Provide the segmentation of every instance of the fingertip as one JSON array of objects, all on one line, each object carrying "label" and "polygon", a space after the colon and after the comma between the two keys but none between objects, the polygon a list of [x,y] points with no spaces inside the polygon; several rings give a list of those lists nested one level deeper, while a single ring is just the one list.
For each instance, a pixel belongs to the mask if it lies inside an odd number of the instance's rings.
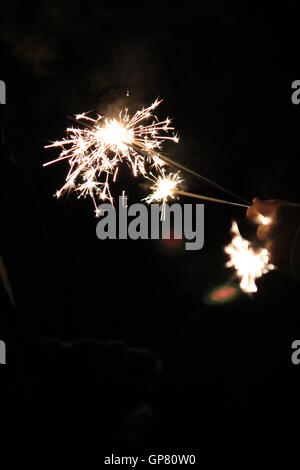
[{"label": "fingertip", "polygon": [[260,240],[264,240],[265,237],[264,228],[262,225],[259,225],[256,231],[257,238]]},{"label": "fingertip", "polygon": [[255,222],[257,215],[257,211],[256,207],[253,206],[255,205],[251,205],[251,206],[247,208],[246,216],[250,221]]}]

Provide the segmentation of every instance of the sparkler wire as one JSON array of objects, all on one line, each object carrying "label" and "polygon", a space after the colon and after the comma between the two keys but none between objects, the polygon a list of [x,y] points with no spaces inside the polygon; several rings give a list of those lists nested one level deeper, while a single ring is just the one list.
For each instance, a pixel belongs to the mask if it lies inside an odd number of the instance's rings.
[{"label": "sparkler wire", "polygon": [[221,191],[241,201],[246,204],[245,207],[250,207],[251,203],[247,200],[241,196],[240,196],[228,189],[210,179],[191,169],[171,159],[164,154],[150,149],[146,151],[143,146],[135,143],[131,147],[137,147],[141,153],[148,154],[152,154],[158,157],[166,163],[180,170],[184,171],[209,184],[215,187]]},{"label": "sparkler wire", "polygon": [[[151,145],[159,143],[154,139],[150,146],[146,136],[150,133],[153,139],[158,128],[167,131],[174,128],[167,127],[171,121],[167,118],[167,120],[157,124],[165,124],[165,127],[155,127],[156,123],[149,126],[137,126],[138,122],[152,115],[148,112],[161,103],[157,100],[148,108],[136,113],[130,122],[129,128],[135,127],[137,130],[137,139],[135,139],[135,134],[129,135],[129,147],[135,152],[143,158],[148,159],[152,157],[154,162],[160,160],[160,165],[166,164],[188,173],[236,199],[240,200],[244,204],[239,204],[231,201],[178,190],[174,191],[179,181],[172,181],[174,184],[173,193],[180,195],[213,202],[243,207],[250,207],[250,203],[242,197],[210,179],[172,159],[156,150]],[[85,169],[86,163],[80,163],[79,167],[74,169],[74,165],[78,163],[78,151],[84,151],[81,136],[85,131],[80,131],[72,128],[66,131],[74,131],[76,135],[71,135],[70,140],[65,139],[59,142],[56,142],[46,147],[55,147],[60,145],[64,149],[58,158],[44,164],[44,166],[66,159],[70,159],[71,169],[67,177],[65,186],[58,193],[58,197],[62,191],[74,184],[75,180],[81,171]],[[89,193],[96,207],[93,191],[95,190],[99,191],[99,187],[104,186],[104,191],[102,194],[102,198],[106,196],[107,190],[112,201],[107,179],[105,183],[97,182],[94,179],[97,169],[98,161],[96,161],[96,169],[92,166],[83,175],[84,181],[80,186],[80,196]],[[90,147],[94,140],[98,138],[95,132],[95,126],[101,118],[101,116],[96,120],[87,117],[83,114],[77,115],[76,119],[70,117],[70,119],[89,131],[91,135],[87,134],[87,138],[91,139]],[[111,139],[111,133],[116,132],[115,127],[111,128],[107,126],[99,129],[105,129],[108,134],[107,138]],[[129,155],[127,157],[131,163],[135,175],[137,162],[134,164]],[[105,141],[105,136],[99,135],[99,139],[103,139],[104,143],[108,146],[113,143]],[[163,178],[158,178],[158,184],[164,184],[165,175],[163,173]],[[66,151],[64,145],[73,144],[73,148]],[[141,131],[145,129],[145,136],[140,141]],[[112,180],[115,181],[118,170],[117,166]],[[107,125],[113,126],[116,121],[110,121]],[[174,136],[171,140],[178,141],[177,136]],[[143,168],[138,168],[143,174]],[[120,145],[117,140],[115,145]],[[119,126],[123,131],[123,125]],[[123,144],[127,147],[127,141]],[[165,187],[162,192],[166,192]],[[83,118],[84,122],[80,119]]]},{"label": "sparkler wire", "polygon": [[[171,159],[164,154],[150,149],[145,149],[143,145],[136,142],[131,144],[133,148],[135,148],[146,157],[150,154],[159,158],[166,163],[178,169],[186,172],[210,185],[231,196],[243,202],[245,204],[239,204],[228,201],[224,201],[220,199],[214,198],[210,198],[205,196],[192,194],[193,193],[185,193],[181,192],[181,194],[186,196],[206,200],[213,202],[219,202],[225,204],[234,205],[244,207],[250,207],[251,203],[247,200],[241,196],[235,193],[230,190],[197,172]],[[85,121],[84,123],[79,120],[69,116],[69,119],[77,124],[87,127],[92,128],[93,126]],[[53,160],[52,162],[48,162],[48,164],[55,162]],[[55,161],[62,159],[60,158]],[[46,163],[44,166],[48,165]],[[176,192],[179,194],[179,191]]]},{"label": "sparkler wire", "polygon": [[184,191],[178,190],[176,190],[176,194],[184,196],[202,200],[206,200],[212,202],[213,202],[230,205],[248,208],[251,206],[244,204],[236,203],[234,202],[221,199],[210,197],[199,194],[192,193]]}]

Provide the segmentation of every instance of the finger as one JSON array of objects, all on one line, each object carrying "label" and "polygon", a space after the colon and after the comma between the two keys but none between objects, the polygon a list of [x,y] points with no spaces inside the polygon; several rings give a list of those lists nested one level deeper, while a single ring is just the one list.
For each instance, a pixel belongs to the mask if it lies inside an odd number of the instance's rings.
[{"label": "finger", "polygon": [[274,199],[263,200],[257,197],[256,197],[252,200],[253,204],[248,208],[247,212],[247,216],[250,220],[254,220],[258,223],[262,223],[260,219],[263,217],[264,213],[271,213],[278,203],[280,201],[278,201]]},{"label": "finger", "polygon": [[260,213],[259,213],[256,220],[257,224],[262,225],[267,225],[271,223],[272,221],[272,217],[268,216],[265,216]]},{"label": "finger", "polygon": [[261,203],[272,204],[279,202],[283,202],[281,200],[272,198],[273,199],[262,199],[258,197],[254,197],[252,200],[253,204],[257,204]]},{"label": "finger", "polygon": [[248,219],[254,222],[256,222],[257,218],[259,214],[259,213],[254,205],[251,205],[247,210],[247,211],[246,215]]},{"label": "finger", "polygon": [[274,241],[268,241],[266,244],[266,249],[268,250],[269,256],[269,262],[272,264],[276,264],[277,266],[275,251],[275,246]]},{"label": "finger", "polygon": [[282,245],[275,239],[272,240],[266,243],[266,249],[268,250],[269,254],[269,263],[273,264],[275,267],[279,269],[284,276],[288,276],[290,271],[290,255],[288,251],[282,249]]},{"label": "finger", "polygon": [[272,215],[275,211],[278,201],[272,199],[270,200],[263,200],[255,199],[252,206],[250,207],[253,207],[253,211],[255,211],[260,214],[264,216],[272,216]]},{"label": "finger", "polygon": [[267,240],[273,238],[276,234],[277,229],[275,224],[267,224],[269,225],[260,224],[257,230],[257,236],[259,240]]},{"label": "finger", "polygon": [[272,219],[270,216],[267,216],[267,217],[258,212],[255,206],[250,206],[247,211],[246,215],[249,220],[254,223],[259,225],[261,224],[266,225],[270,223]]}]

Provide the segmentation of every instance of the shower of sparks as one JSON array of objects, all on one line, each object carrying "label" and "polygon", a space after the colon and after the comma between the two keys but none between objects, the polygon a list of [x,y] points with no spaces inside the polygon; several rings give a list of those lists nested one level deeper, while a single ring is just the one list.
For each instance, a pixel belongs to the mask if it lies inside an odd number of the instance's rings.
[{"label": "shower of sparks", "polygon": [[45,164],[45,166],[67,159],[70,167],[64,184],[56,193],[56,197],[60,197],[66,190],[72,190],[78,192],[78,198],[90,196],[93,201],[97,215],[97,200],[104,200],[108,199],[113,203],[110,185],[116,180],[120,165],[125,162],[129,165],[134,176],[140,175],[147,176],[147,163],[152,161],[152,168],[159,169],[163,167],[164,162],[155,152],[161,150],[162,143],[166,140],[171,140],[177,143],[179,139],[175,133],[169,118],[160,122],[152,112],[158,107],[162,100],[156,100],[152,105],[136,112],[131,119],[127,109],[120,112],[118,118],[106,118],[99,115],[94,119],[85,113],[77,115],[76,119],[81,127],[71,127],[66,129],[66,137],[45,147],[50,148],[56,147],[61,149],[59,157]]},{"label": "shower of sparks", "polygon": [[178,184],[184,181],[179,177],[179,172],[175,173],[165,174],[165,170],[162,168],[160,171],[160,175],[156,177],[151,173],[152,178],[148,178],[152,181],[154,181],[154,185],[151,187],[152,193],[148,195],[145,199],[149,204],[153,202],[161,202],[166,203],[170,198],[174,199],[177,190]]},{"label": "shower of sparks", "polygon": [[245,292],[250,293],[257,292],[257,287],[255,283],[255,279],[259,278],[271,270],[275,269],[274,265],[269,263],[269,253],[267,249],[263,248],[256,248],[251,246],[250,242],[241,237],[237,223],[233,220],[231,231],[233,235],[231,243],[225,247],[225,252],[230,256],[230,260],[226,263],[226,267],[233,267],[236,271],[237,276],[240,280],[240,288]]},{"label": "shower of sparks", "polygon": [[166,174],[164,168],[159,169],[160,175],[156,176],[150,173],[151,177],[147,177],[154,183],[151,188],[152,192],[144,199],[148,204],[155,202],[162,202],[162,210],[161,217],[163,221],[165,217],[165,206],[169,199],[174,199],[179,185],[183,181],[180,177],[179,172]]}]

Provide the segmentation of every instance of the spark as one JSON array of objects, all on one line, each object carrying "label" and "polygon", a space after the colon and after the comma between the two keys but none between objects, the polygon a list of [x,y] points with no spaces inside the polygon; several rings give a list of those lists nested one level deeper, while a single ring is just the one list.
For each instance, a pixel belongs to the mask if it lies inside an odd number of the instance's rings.
[{"label": "spark", "polygon": [[134,176],[147,175],[147,164],[150,160],[157,171],[166,163],[155,152],[160,151],[164,141],[169,140],[178,143],[178,138],[169,118],[161,121],[153,114],[155,109],[159,106],[162,101],[157,99],[150,106],[137,111],[131,119],[127,108],[120,112],[117,118],[110,118],[99,115],[94,118],[85,113],[74,116],[80,127],[69,127],[66,131],[66,137],[44,147],[47,148],[61,148],[59,157],[44,164],[44,166],[67,160],[70,167],[66,177],[65,184],[55,193],[58,198],[66,191],[72,189],[78,193],[78,198],[89,196],[93,201],[95,208],[97,208],[96,199],[108,200],[113,204],[113,199],[110,188],[111,183],[116,181],[120,166],[124,161],[129,166]]},{"label": "spark", "polygon": [[178,184],[184,181],[180,177],[179,172],[175,173],[170,173],[166,175],[164,168],[162,168],[159,175],[155,176],[151,173],[152,178],[147,178],[154,182],[154,184],[151,188],[152,192],[145,199],[149,204],[153,202],[161,202],[166,203],[170,199],[174,199],[177,191]]},{"label": "spark", "polygon": [[154,154],[152,157],[153,164],[152,166],[156,169],[157,169],[164,166],[165,164],[165,163],[159,156]]},{"label": "spark", "polygon": [[178,185],[183,181],[180,176],[180,172],[166,174],[165,169],[160,167],[160,175],[156,176],[150,173],[151,177],[147,177],[154,183],[151,188],[152,192],[144,199],[148,204],[155,202],[162,202],[162,213],[161,217],[163,221],[165,217],[165,206],[169,199],[174,199],[176,195],[177,191]]},{"label": "spark", "polygon": [[240,279],[240,288],[245,292],[250,293],[257,292],[257,287],[255,283],[255,279],[259,278],[271,270],[275,269],[275,266],[269,263],[269,251],[265,248],[256,248],[252,246],[250,242],[241,236],[237,223],[233,221],[231,229],[233,236],[231,243],[225,247],[225,252],[230,256],[230,260],[226,263],[226,267],[232,267],[236,270],[236,274]]}]

